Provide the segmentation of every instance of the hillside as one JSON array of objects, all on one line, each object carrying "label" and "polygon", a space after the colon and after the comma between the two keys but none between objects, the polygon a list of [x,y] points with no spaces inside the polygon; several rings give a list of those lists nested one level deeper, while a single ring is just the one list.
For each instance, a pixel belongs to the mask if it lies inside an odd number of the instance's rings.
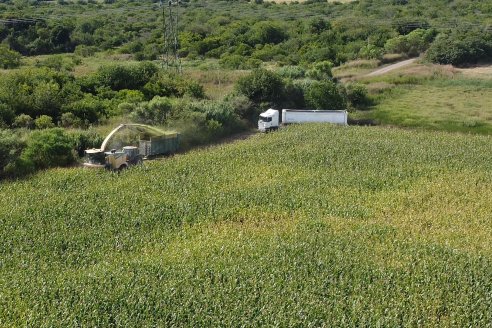
[{"label": "hillside", "polygon": [[347,84],[356,83],[364,84],[370,95],[372,103],[365,108],[352,112],[351,116],[355,122],[359,119],[381,125],[444,131],[483,134],[490,135],[492,131],[492,126],[490,122],[492,110],[488,105],[492,100],[492,67],[488,65],[466,68],[457,68],[450,65],[439,65],[431,64],[420,58],[416,58],[412,61],[405,61],[377,68],[377,61],[353,61],[334,69],[334,74]]},{"label": "hillside", "polygon": [[163,160],[150,162],[120,174],[74,168],[42,172],[27,180],[0,184],[0,196],[4,205],[0,209],[0,326],[261,326],[458,326],[485,326],[492,322],[492,250],[490,137],[431,132],[404,131],[399,129],[304,125],[285,128],[277,133],[254,136],[244,141],[192,152]]}]

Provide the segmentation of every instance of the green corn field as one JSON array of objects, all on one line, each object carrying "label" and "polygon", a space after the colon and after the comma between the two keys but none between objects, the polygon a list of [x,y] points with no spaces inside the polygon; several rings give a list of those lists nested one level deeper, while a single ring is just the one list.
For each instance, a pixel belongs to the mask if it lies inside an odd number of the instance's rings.
[{"label": "green corn field", "polygon": [[353,127],[307,124],[287,127],[275,133],[256,135],[247,140],[190,152],[161,160],[150,161],[121,173],[76,168],[48,170],[25,180],[0,183],[0,327],[168,327],[172,326],[195,327],[266,326],[291,327],[492,327],[492,138],[488,136],[412,131],[388,128]]}]

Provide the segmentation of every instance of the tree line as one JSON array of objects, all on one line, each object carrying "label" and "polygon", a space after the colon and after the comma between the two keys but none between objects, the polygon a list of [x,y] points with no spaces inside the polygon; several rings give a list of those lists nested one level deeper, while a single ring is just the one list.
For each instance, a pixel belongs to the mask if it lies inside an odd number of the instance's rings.
[{"label": "tree line", "polygon": [[[492,59],[492,33],[485,29],[486,18],[492,16],[492,5],[487,2],[465,0],[449,4],[441,1],[415,1],[361,0],[345,4],[316,1],[288,4],[277,4],[258,1],[252,3],[244,1],[233,1],[183,2],[179,35],[180,56],[187,59],[212,58],[219,59],[222,67],[234,69],[250,69],[258,67],[264,62],[272,61],[282,65],[305,65],[315,62],[329,60],[335,65],[359,58],[377,59],[388,53],[400,53],[406,56],[415,56],[427,51],[429,60],[437,63],[463,65]],[[41,13],[42,20],[16,22],[0,24],[0,41],[13,51],[22,55],[32,55],[74,52],[82,56],[91,56],[94,52],[112,49],[133,54],[137,60],[155,60],[163,51],[162,17],[159,9],[148,9],[152,2],[137,3],[133,1],[119,0],[105,4],[81,1],[64,5],[44,5],[39,1],[5,1],[0,7],[4,13],[2,18],[25,16]],[[16,66],[16,60],[0,60],[0,65]],[[13,56],[0,48],[0,58]],[[460,21],[453,18],[461,15]],[[473,16],[469,12],[480,13]]]}]

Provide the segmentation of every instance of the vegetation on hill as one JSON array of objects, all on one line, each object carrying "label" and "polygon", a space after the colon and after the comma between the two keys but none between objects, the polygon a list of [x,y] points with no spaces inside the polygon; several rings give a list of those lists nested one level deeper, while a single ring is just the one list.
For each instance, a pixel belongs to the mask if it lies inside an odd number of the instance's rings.
[{"label": "vegetation on hill", "polygon": [[[311,1],[276,4],[270,2],[228,1],[208,1],[202,2],[183,2],[179,35],[181,56],[189,59],[202,58],[218,58],[223,67],[234,68],[256,68],[263,62],[273,61],[285,65],[298,65],[309,66],[317,62],[328,60],[336,65],[358,58],[380,58],[386,52],[398,52],[410,56],[418,55],[431,47],[429,59],[436,62],[460,65],[492,58],[492,33],[485,28],[491,23],[492,7],[488,2],[464,0],[450,3],[446,1],[389,1],[385,0],[369,1],[363,0],[344,3],[320,1]],[[96,51],[115,49],[123,53],[131,53],[138,60],[155,60],[163,51],[163,37],[161,10],[155,1],[109,1],[105,3],[79,1],[58,3],[26,0],[0,2],[0,18],[30,18],[30,20],[14,21],[0,25],[0,41],[4,42],[14,51],[27,55],[73,52],[82,56],[90,56]]]},{"label": "vegetation on hill", "polygon": [[[70,71],[49,67],[29,68],[7,73],[0,81],[0,128],[8,129],[1,134],[0,141],[10,154],[10,159],[0,166],[0,177],[25,175],[40,168],[56,166],[55,162],[45,165],[32,165],[18,160],[24,148],[38,133],[31,134],[30,129],[51,129],[56,127],[84,129],[115,117],[179,130],[182,135],[181,149],[210,142],[244,130],[257,120],[258,115],[264,108],[275,107],[311,108],[322,109],[328,108],[341,109],[358,107],[367,98],[366,91],[362,86],[346,88],[332,79],[330,62],[321,62],[298,77],[287,74],[288,70],[278,73],[264,69],[256,69],[239,78],[234,89],[223,99],[208,99],[202,85],[188,78],[164,71],[151,62],[142,62],[133,64],[114,64],[100,66],[95,72],[77,77]],[[70,164],[78,158],[71,155],[71,149],[62,147],[70,161],[61,160],[58,165]],[[16,137],[27,141],[19,143],[10,142]],[[45,133],[65,133],[56,129]],[[78,148],[79,143],[75,142],[79,155],[83,155]],[[93,142],[86,145],[99,146]]]},{"label": "vegetation on hill", "polygon": [[258,135],[242,142],[192,152],[162,161],[153,161],[119,174],[76,168],[45,171],[28,180],[0,183],[0,197],[7,206],[0,207],[0,259],[0,325],[5,326],[182,326],[300,325],[305,326],[485,326],[492,321],[492,250],[490,137],[366,127],[334,127],[327,125],[291,126],[274,134]]}]

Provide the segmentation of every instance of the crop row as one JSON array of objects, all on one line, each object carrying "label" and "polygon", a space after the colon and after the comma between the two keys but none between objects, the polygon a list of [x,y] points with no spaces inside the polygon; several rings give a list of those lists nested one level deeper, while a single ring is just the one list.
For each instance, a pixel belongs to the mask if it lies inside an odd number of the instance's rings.
[{"label": "crop row", "polygon": [[486,326],[492,323],[491,203],[490,137],[408,131],[395,129],[306,125],[288,127],[277,133],[254,136],[248,140],[149,162],[119,174],[75,168],[45,171],[28,180],[0,184],[0,241],[0,325],[25,326],[259,326]]}]

